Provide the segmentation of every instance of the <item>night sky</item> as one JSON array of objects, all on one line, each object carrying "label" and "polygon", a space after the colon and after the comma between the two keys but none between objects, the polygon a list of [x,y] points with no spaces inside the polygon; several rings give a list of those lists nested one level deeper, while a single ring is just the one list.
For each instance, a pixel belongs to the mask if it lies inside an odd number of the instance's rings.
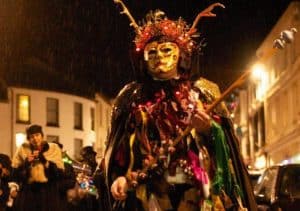
[{"label": "night sky", "polygon": [[[28,86],[67,92],[91,97],[96,90],[109,97],[114,97],[125,84],[135,79],[136,68],[133,64],[133,46],[134,30],[130,27],[128,18],[124,15],[119,14],[121,8],[113,3],[113,0],[14,0],[0,0],[0,32],[1,78],[6,78],[8,85],[18,85],[21,81]],[[198,29],[207,44],[199,58],[201,75],[219,84],[222,90],[229,86],[241,73],[245,68],[247,64],[255,55],[255,51],[289,4],[291,0],[226,0],[228,1],[219,1],[225,5],[226,9],[218,8],[214,11],[218,17],[202,19],[198,25]],[[123,0],[137,22],[143,18],[149,10],[162,9],[170,19],[176,19],[180,16],[191,24],[198,13],[216,1],[206,0]]]}]

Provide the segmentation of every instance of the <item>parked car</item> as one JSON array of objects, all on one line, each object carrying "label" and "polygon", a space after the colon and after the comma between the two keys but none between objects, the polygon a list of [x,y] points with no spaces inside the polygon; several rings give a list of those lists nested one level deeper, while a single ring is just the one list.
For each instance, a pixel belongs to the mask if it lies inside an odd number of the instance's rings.
[{"label": "parked car", "polygon": [[262,174],[263,171],[261,170],[256,170],[250,169],[252,170],[248,170],[249,175],[252,186],[252,187],[256,187],[255,186],[259,178]]},{"label": "parked car", "polygon": [[300,164],[290,164],[286,165],[278,165],[267,168],[258,180],[254,188],[254,192],[258,206],[259,210],[278,210],[286,211],[284,210],[293,211],[300,210]]}]

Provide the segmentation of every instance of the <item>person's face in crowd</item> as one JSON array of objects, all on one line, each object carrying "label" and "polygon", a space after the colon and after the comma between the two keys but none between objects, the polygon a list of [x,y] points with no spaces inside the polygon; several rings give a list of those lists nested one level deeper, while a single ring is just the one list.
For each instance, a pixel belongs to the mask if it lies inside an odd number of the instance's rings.
[{"label": "person's face in crowd", "polygon": [[10,173],[8,169],[6,168],[0,163],[0,178],[3,178],[9,176]]},{"label": "person's face in crowd", "polygon": [[40,133],[35,133],[30,135],[29,134],[29,139],[30,143],[36,146],[40,146],[43,140],[43,135]]},{"label": "person's face in crowd", "polygon": [[144,54],[144,58],[146,62],[147,66],[148,72],[154,79],[163,80],[168,80],[177,77],[178,72],[177,71],[177,66],[179,59],[179,55],[180,51],[179,48],[176,43],[170,42],[164,42],[160,43],[156,41],[155,41],[148,43],[145,47]]},{"label": "person's face in crowd", "polygon": [[90,153],[91,154],[88,154],[84,156],[83,157],[84,161],[92,163],[92,162],[96,161],[95,155]]}]

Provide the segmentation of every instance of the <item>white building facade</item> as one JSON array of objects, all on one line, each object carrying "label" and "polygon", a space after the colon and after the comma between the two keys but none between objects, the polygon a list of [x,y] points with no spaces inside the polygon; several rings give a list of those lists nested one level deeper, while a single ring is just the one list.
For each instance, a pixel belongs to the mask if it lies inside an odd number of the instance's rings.
[{"label": "white building facade", "polygon": [[98,99],[89,99],[79,96],[56,92],[31,89],[12,87],[8,87],[8,99],[0,102],[0,137],[1,153],[5,153],[12,156],[19,145],[26,140],[26,128],[32,124],[38,124],[43,127],[44,139],[48,141],[52,141],[57,140],[64,145],[64,148],[70,156],[76,159],[79,155],[80,149],[85,146],[93,146],[99,157],[102,157],[105,146],[101,146],[105,143],[106,134],[109,128],[110,106],[109,102],[100,96],[96,97]]},{"label": "white building facade", "polygon": [[285,163],[300,163],[300,68],[300,2],[292,2],[260,46],[257,52],[258,57],[266,53],[271,49],[275,39],[277,39],[283,30],[294,28],[298,29],[298,33],[294,34],[294,42],[288,45],[282,50],[278,51],[262,64],[265,68],[265,72],[260,75],[261,79],[254,82],[249,82],[247,88],[247,98],[242,103],[248,107],[247,112],[243,114],[248,116],[248,122],[242,126],[246,127],[244,135],[248,137],[248,142],[242,146],[247,148],[242,149],[244,156],[249,158],[251,165],[257,168],[264,168],[274,164]]},{"label": "white building facade", "polygon": [[94,148],[97,153],[97,158],[99,159],[103,158],[105,151],[107,138],[110,128],[111,118],[112,108],[112,104],[113,102],[111,100],[107,99],[102,95],[100,93],[96,93],[95,98],[96,105],[95,122],[95,126],[96,130],[95,131],[96,137],[96,141],[94,147]]}]

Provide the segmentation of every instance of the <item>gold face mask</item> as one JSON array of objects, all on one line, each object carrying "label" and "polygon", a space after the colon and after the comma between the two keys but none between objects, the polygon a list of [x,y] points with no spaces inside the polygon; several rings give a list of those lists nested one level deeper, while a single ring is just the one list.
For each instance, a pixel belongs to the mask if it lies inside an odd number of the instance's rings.
[{"label": "gold face mask", "polygon": [[180,52],[179,48],[176,43],[171,42],[167,42],[159,43],[156,41],[149,43],[145,46],[144,54],[144,58],[147,64],[147,68],[149,73],[154,79],[161,80],[168,80],[177,77],[177,66],[179,58],[179,52]]}]

